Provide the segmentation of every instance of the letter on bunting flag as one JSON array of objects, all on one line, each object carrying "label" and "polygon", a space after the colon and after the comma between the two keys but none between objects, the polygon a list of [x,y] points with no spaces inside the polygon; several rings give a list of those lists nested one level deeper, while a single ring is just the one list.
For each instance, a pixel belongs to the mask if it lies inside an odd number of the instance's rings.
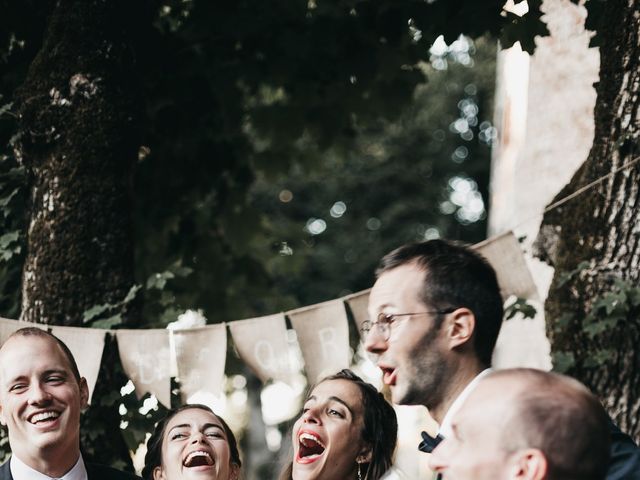
[{"label": "letter on bunting flag", "polygon": [[344,299],[349,306],[359,333],[360,335],[360,329],[363,322],[368,319],[368,308],[369,296],[371,289],[366,289],[368,290],[361,291],[348,296]]},{"label": "letter on bunting flag", "polygon": [[503,299],[507,298],[511,295],[532,300],[539,300],[537,289],[525,260],[521,247],[512,231],[488,239],[473,246],[476,250],[486,258],[496,271]]},{"label": "letter on bunting flag", "polygon": [[308,380],[313,383],[327,375],[333,374],[344,368],[348,368],[350,358],[348,323],[343,300],[339,299],[298,309],[287,313],[297,334],[304,360]]},{"label": "letter on bunting flag", "polygon": [[52,333],[64,342],[70,349],[77,363],[81,376],[85,377],[89,390],[89,403],[90,403],[97,379],[100,367],[101,359],[104,348],[104,342],[106,330],[87,328],[55,326],[52,329]]},{"label": "letter on bunting flag", "polygon": [[235,345],[240,357],[254,372],[260,378],[262,382],[266,382],[270,379],[287,383],[291,382],[291,369],[289,359],[289,350],[287,339],[285,317],[283,313],[273,315],[230,322],[229,327]]},{"label": "letter on bunting flag", "polygon": [[169,332],[165,329],[129,330],[116,330],[119,353],[125,372],[134,384],[137,397],[141,399],[145,393],[152,393],[165,407],[170,408],[170,357]]},{"label": "letter on bunting flag", "polygon": [[198,392],[207,392],[217,395],[221,395],[225,368],[227,345],[226,324],[217,324],[200,328],[172,330],[176,352],[176,359],[182,402],[186,403],[190,396]]}]

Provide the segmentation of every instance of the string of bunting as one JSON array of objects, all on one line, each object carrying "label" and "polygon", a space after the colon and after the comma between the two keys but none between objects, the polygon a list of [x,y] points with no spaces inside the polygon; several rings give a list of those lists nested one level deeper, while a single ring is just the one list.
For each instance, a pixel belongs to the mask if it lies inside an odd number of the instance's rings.
[{"label": "string of bunting", "polygon": [[[349,366],[349,343],[348,308],[358,329],[367,316],[368,289],[341,298],[277,314],[202,327],[176,330],[160,329],[112,330],[57,326],[51,327],[52,332],[66,343],[76,358],[81,373],[87,380],[91,396],[95,387],[106,335],[116,335],[123,368],[133,383],[139,399],[148,393],[153,394],[165,406],[170,406],[170,377],[177,375],[180,380],[181,396],[185,402],[196,392],[220,393],[224,376],[228,327],[239,357],[250,367],[263,382],[274,380],[289,383],[294,373],[291,368],[286,323],[288,317],[297,335],[308,379],[311,383],[325,375]],[[473,246],[492,264],[496,271],[503,298],[514,296],[538,301],[538,293],[513,230],[490,238]],[[542,213],[547,213],[639,162],[637,157],[546,207]],[[16,330],[28,326],[46,329],[47,325],[0,318],[0,345]],[[534,219],[538,214],[522,221],[519,225]]]},{"label": "string of bunting", "polygon": [[[165,406],[170,406],[170,389],[172,373],[179,378],[181,398],[185,403],[195,393],[204,392],[220,395],[224,376],[227,347],[227,326],[231,334],[238,355],[264,383],[273,380],[289,383],[293,377],[287,335],[286,316],[296,333],[304,361],[307,378],[311,382],[349,366],[350,360],[348,308],[359,332],[360,324],[366,319],[369,289],[340,298],[278,314],[194,328],[176,330],[160,329],[131,329],[109,330],[89,328],[54,326],[50,330],[68,345],[77,361],[81,373],[87,380],[91,395],[94,390],[104,346],[105,334],[115,335],[124,371],[134,385],[136,394],[139,399],[148,393],[152,394]],[[489,239],[474,246],[496,269],[504,298],[513,295],[522,298],[537,299],[537,292],[519,244],[512,231]],[[45,325],[0,318],[0,344],[15,331],[26,326],[49,328]]]}]

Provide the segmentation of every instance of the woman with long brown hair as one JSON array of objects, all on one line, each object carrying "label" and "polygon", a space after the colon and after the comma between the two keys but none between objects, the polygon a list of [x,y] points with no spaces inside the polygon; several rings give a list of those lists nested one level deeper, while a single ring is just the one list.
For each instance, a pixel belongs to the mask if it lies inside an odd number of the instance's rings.
[{"label": "woman with long brown hair", "polygon": [[294,425],[292,434],[293,450],[293,461],[288,464],[280,476],[280,480],[379,480],[391,466],[397,439],[397,419],[394,409],[371,384],[365,382],[351,371],[345,370],[323,379],[311,389],[300,416]]}]

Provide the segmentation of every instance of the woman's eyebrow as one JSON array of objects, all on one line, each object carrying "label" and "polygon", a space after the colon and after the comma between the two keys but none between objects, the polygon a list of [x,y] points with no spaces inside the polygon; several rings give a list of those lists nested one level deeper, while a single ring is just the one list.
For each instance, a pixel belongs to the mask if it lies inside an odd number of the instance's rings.
[{"label": "woman's eyebrow", "polygon": [[186,423],[184,424],[175,425],[169,429],[169,433],[170,432],[175,429],[185,428],[189,428],[190,426],[190,425]]},{"label": "woman's eyebrow", "polygon": [[226,433],[224,429],[221,425],[213,423],[207,423],[203,425],[203,430],[206,430],[210,428],[215,428],[222,431]]},{"label": "woman's eyebrow", "polygon": [[[216,428],[226,433],[221,425],[220,425],[213,423],[207,423],[202,426],[202,430],[206,430],[210,428]],[[183,424],[176,425],[170,428],[169,432],[173,431],[174,429],[191,428],[191,424],[187,423],[183,423]]]},{"label": "woman's eyebrow", "polygon": [[338,397],[334,396],[330,396],[329,399],[337,402],[343,405],[350,412],[351,416],[355,416],[354,415],[352,408],[343,400]]}]

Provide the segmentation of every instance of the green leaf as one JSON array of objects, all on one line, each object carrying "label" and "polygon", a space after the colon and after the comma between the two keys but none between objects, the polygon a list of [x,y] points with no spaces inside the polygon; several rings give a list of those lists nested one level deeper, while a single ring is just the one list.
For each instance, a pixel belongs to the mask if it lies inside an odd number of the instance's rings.
[{"label": "green leaf", "polygon": [[19,193],[19,189],[17,188],[7,195],[7,196],[0,198],[0,209],[2,209],[4,216],[7,217],[10,212],[6,209],[9,204],[15,196]]},{"label": "green leaf", "polygon": [[552,355],[553,370],[560,373],[565,373],[571,368],[575,365],[575,358],[573,352],[554,352]]},{"label": "green leaf", "polygon": [[636,287],[637,288],[632,288],[627,291],[628,297],[630,302],[633,307],[637,307],[640,303],[640,288]]},{"label": "green leaf", "polygon": [[591,262],[585,261],[581,261],[575,269],[568,272],[561,273],[558,278],[558,288],[563,286],[569,281],[577,274],[584,270],[589,268]]},{"label": "green leaf", "polygon": [[8,103],[1,106],[0,107],[0,117],[5,114],[8,113],[10,113],[10,111],[13,105],[13,103]]},{"label": "green leaf", "polygon": [[148,290],[154,289],[163,290],[168,280],[173,278],[176,276],[170,271],[167,271],[153,274],[147,279],[146,286],[147,291]]},{"label": "green leaf", "polygon": [[130,289],[123,301],[122,304],[127,304],[134,300],[138,292],[142,287],[142,285],[138,284],[134,284]]},{"label": "green leaf", "polygon": [[179,260],[176,262],[171,266],[170,266],[168,270],[178,277],[184,277],[182,278],[189,276],[194,271],[192,268],[188,267],[182,265],[182,262],[183,261]]},{"label": "green leaf", "polygon": [[98,317],[106,311],[114,307],[113,305],[109,304],[105,304],[101,305],[97,305],[90,308],[86,310],[83,314],[83,323],[87,323]]},{"label": "green leaf", "polygon": [[94,328],[110,329],[122,323],[122,316],[120,312],[110,317],[102,320],[94,321],[90,327]]},{"label": "green leaf", "polygon": [[582,330],[592,339],[596,336],[606,331],[615,327],[619,321],[623,320],[625,318],[621,316],[617,316],[615,317],[608,317],[598,321],[596,321],[587,325],[583,326]]},{"label": "green leaf", "polygon": [[11,232],[10,232],[0,236],[0,249],[4,249],[8,247],[10,244],[18,240],[20,236],[20,231],[16,230]]},{"label": "green leaf", "polygon": [[555,323],[554,325],[554,329],[561,331],[565,329],[574,319],[574,315],[571,313],[564,313],[559,317],[557,318]]},{"label": "green leaf", "polygon": [[518,314],[521,314],[524,319],[529,318],[533,319],[537,312],[536,308],[534,306],[527,302],[527,300],[522,298],[516,298],[512,304],[508,305],[505,309],[505,313],[506,321],[514,317]]}]

